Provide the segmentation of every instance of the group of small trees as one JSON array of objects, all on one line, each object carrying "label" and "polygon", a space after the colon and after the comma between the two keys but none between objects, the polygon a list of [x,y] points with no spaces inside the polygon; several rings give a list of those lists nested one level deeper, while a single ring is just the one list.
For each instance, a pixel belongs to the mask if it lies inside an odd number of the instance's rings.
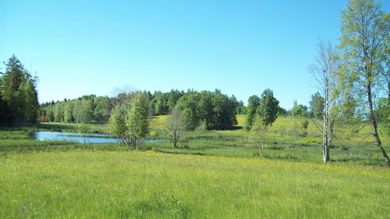
[{"label": "group of small trees", "polygon": [[134,96],[134,98],[128,106],[116,105],[113,111],[109,121],[110,131],[114,134],[126,144],[134,148],[138,148],[142,146],[144,139],[147,135],[149,131],[148,112],[148,103],[147,99],[148,97],[141,92],[137,92]]},{"label": "group of small trees", "polygon": [[[236,117],[237,107],[241,106],[235,97],[228,97],[217,90],[213,92],[205,91],[200,92],[190,91],[181,96],[170,113],[168,121],[166,125],[166,129],[174,147],[178,147],[178,142],[183,139],[183,133],[187,130],[193,130],[201,125],[206,129],[230,129],[237,124]],[[111,132],[121,139],[123,143],[134,146],[140,145],[148,132],[148,116],[150,116],[150,107],[154,105],[148,100],[149,96],[147,92],[137,92],[127,95],[129,99],[126,104],[117,103],[112,112],[109,121]],[[264,107],[265,113],[268,113],[268,109]],[[268,97],[264,96],[265,101]]]},{"label": "group of small trees", "polygon": [[[319,91],[312,96],[310,103],[310,111],[306,106],[295,103],[289,114],[294,116],[322,118],[323,123],[320,128],[323,138],[323,158],[324,162],[330,161],[330,148],[333,144],[334,126],[336,120],[341,120],[346,123],[369,121],[372,128],[372,134],[387,164],[390,165],[390,160],[381,142],[378,129],[378,121],[382,121],[386,126],[390,126],[390,55],[390,15],[383,12],[374,0],[350,0],[342,14],[341,31],[341,41],[338,47],[319,42],[318,55],[310,69],[316,79]],[[265,91],[261,98],[254,96],[249,97],[246,113],[247,122],[246,129],[252,130],[257,120],[265,127],[276,119],[277,113],[276,102],[271,104],[264,100],[264,96],[269,96],[270,91]],[[309,122],[305,120],[301,127],[307,128]],[[270,111],[265,110],[264,106],[269,106]]]},{"label": "group of small trees", "polygon": [[12,56],[5,64],[5,72],[1,73],[0,80],[0,125],[13,125],[30,124],[36,122],[39,106],[37,92],[36,88],[37,78],[32,76],[24,67],[20,61],[16,56]]},{"label": "group of small trees", "polygon": [[60,102],[54,103],[47,103],[41,106],[40,116],[39,117],[40,121],[59,122],[65,122],[88,123],[101,123],[103,124],[107,122],[110,115],[113,103],[111,99],[107,97],[98,96],[92,95],[84,96],[77,99],[71,100],[65,100]]},{"label": "group of small trees", "polygon": [[150,98],[151,100],[149,104],[149,114],[152,115],[166,115],[172,112],[178,101],[185,93],[184,91],[175,90],[171,90],[171,91],[165,93],[158,91],[154,92],[151,96]]},{"label": "group of small trees", "polygon": [[[251,96],[248,100],[248,104],[246,112],[246,130],[250,130],[256,125],[260,125],[264,127],[270,126],[277,119],[279,110],[280,109],[279,105],[279,101],[274,97],[272,90],[266,88],[261,95],[261,98],[255,95]],[[257,120],[262,124],[255,124]]]},{"label": "group of small trees", "polygon": [[261,97],[254,95],[248,98],[248,105],[246,111],[246,122],[245,129],[248,131],[252,131],[256,132],[255,138],[256,138],[258,145],[260,154],[262,153],[264,145],[263,146],[265,134],[268,127],[272,125],[276,120],[282,109],[279,106],[279,101],[273,96],[273,90],[267,89],[262,92]]},{"label": "group of small trees", "polygon": [[208,91],[196,92],[195,91],[189,92],[179,99],[177,106],[182,115],[182,119],[186,130],[193,130],[198,127],[201,126],[208,130],[215,129],[224,130],[233,128],[237,124],[236,117],[236,110],[239,105],[237,101],[234,97],[229,97],[223,94],[218,90],[212,92]]},{"label": "group of small trees", "polygon": [[[382,113],[381,119],[385,120],[389,115],[386,109],[390,107],[390,77],[389,66],[390,16],[382,11],[377,3],[373,0],[350,0],[346,8],[342,13],[341,32],[341,41],[338,47],[334,47],[329,44],[320,43],[316,62],[311,69],[317,80],[319,87],[321,98],[317,95],[313,99],[311,108],[316,109],[316,115],[321,115],[323,119],[322,133],[323,137],[323,159],[326,163],[330,160],[329,149],[332,144],[333,127],[336,117],[347,122],[355,118],[361,118],[370,122],[372,127],[372,134],[387,164],[390,165],[390,160],[383,146],[379,135],[378,126],[378,114]],[[387,103],[380,109],[375,109],[375,100],[383,94],[383,88],[387,89]]]},{"label": "group of small trees", "polygon": [[[279,105],[279,101],[275,98],[273,93],[271,89],[267,89],[262,92],[261,97],[254,95],[248,98],[248,105],[246,111],[246,124],[245,129],[250,130],[255,126],[269,127],[278,117],[279,109],[280,109]],[[258,120],[260,124],[255,124]]]}]

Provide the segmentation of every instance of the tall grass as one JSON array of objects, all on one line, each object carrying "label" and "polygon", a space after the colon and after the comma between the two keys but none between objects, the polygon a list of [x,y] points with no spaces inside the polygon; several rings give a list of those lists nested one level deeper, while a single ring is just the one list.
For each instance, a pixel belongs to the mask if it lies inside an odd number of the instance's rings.
[{"label": "tall grass", "polygon": [[376,168],[351,165],[338,165],[283,161],[275,161],[253,158],[237,158],[179,155],[173,155],[149,152],[102,152],[75,151],[69,152],[9,153],[0,157],[0,218],[29,218],[33,217],[44,218],[130,218],[285,218],[386,218],[390,213],[386,203],[390,203],[390,170],[386,168]]}]

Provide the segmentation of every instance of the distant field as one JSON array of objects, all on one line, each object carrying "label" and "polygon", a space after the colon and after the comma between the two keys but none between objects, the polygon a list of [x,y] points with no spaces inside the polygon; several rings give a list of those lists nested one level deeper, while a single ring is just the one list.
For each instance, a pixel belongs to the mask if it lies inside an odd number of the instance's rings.
[{"label": "distant field", "polygon": [[390,213],[386,203],[390,203],[390,170],[386,168],[363,167],[358,165],[341,165],[287,162],[250,158],[235,158],[183,155],[171,155],[152,152],[104,152],[75,151],[69,152],[12,153],[0,157],[0,207],[0,218],[18,217],[60,218],[65,217],[76,218],[133,217],[140,218],[260,218],[386,218]]}]

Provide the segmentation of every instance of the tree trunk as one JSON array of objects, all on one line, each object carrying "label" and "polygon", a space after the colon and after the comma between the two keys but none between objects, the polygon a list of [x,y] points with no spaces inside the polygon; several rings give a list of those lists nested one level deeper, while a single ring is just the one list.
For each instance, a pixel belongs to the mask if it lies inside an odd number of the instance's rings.
[{"label": "tree trunk", "polygon": [[325,146],[323,149],[323,161],[325,162],[329,162],[330,158],[330,153],[329,155],[330,149],[329,151],[329,146]]},{"label": "tree trunk", "polygon": [[173,147],[176,148],[177,148],[177,144],[179,139],[178,132],[178,131],[175,127],[172,131],[172,137]]},{"label": "tree trunk", "polygon": [[329,119],[328,115],[328,111],[329,110],[325,109],[324,117],[323,132],[323,160],[324,162],[328,162],[330,160],[329,151],[329,146],[328,125]]},{"label": "tree trunk", "polygon": [[376,143],[380,150],[384,158],[387,165],[390,166],[390,160],[384,148],[380,139],[378,131],[376,118],[374,114],[373,108],[372,97],[371,85],[369,84],[368,83],[367,90],[368,99],[369,107],[369,114],[373,130],[373,133],[372,133],[376,141]]}]

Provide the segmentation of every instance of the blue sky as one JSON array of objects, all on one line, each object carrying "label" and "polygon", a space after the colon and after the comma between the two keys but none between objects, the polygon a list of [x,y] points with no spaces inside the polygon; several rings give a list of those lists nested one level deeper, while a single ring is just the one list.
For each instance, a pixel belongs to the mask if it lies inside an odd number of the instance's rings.
[{"label": "blue sky", "polygon": [[[75,0],[57,1],[24,1],[0,0],[0,60],[4,61],[13,54],[20,58],[27,68],[39,77],[39,102],[75,98],[87,94],[112,95],[114,90],[125,86],[143,90],[158,90],[167,91],[173,88],[178,89],[213,90],[217,88],[246,102],[249,96],[255,94],[259,95],[265,88],[271,88],[283,107],[290,108],[294,100],[307,105],[311,95],[316,89],[313,78],[307,69],[313,61],[319,39],[328,40],[337,44],[340,27],[340,13],[347,3],[341,0],[290,0],[224,1],[204,0],[190,1],[186,0],[98,1]],[[390,7],[389,1],[381,1],[384,10],[388,12]]]}]

